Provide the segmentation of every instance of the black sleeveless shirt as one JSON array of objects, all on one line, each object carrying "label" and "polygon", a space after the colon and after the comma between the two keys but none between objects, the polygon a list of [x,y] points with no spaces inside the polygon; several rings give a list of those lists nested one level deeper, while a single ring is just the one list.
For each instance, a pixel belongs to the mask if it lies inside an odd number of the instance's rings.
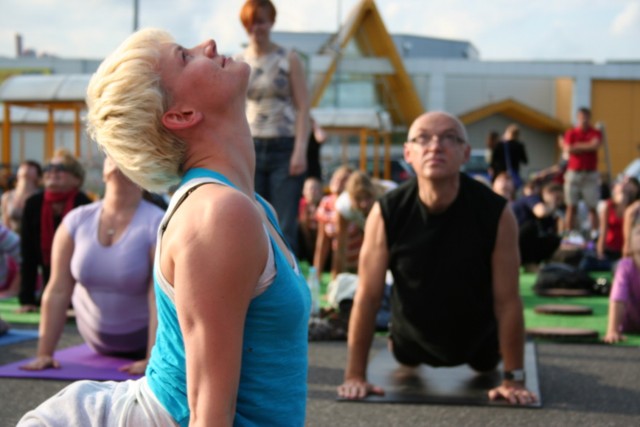
[{"label": "black sleeveless shirt", "polygon": [[443,213],[431,214],[419,199],[417,180],[412,179],[381,198],[380,205],[385,227],[389,256],[389,266],[394,278],[392,294],[392,334],[415,343],[432,352],[463,356],[469,348],[474,348],[490,334],[496,333],[492,286],[492,258],[500,217],[507,201],[482,184],[461,173],[459,192],[455,200]]}]

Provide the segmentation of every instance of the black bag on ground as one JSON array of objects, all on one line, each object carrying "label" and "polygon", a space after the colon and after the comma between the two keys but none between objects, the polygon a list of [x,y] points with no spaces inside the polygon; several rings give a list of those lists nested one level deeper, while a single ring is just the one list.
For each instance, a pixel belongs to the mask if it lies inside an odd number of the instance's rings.
[{"label": "black bag on ground", "polygon": [[579,289],[586,290],[593,292],[596,286],[596,281],[586,272],[581,270],[576,267],[563,263],[550,263],[543,266],[540,270],[533,288],[534,292],[538,293],[540,291],[551,289]]}]

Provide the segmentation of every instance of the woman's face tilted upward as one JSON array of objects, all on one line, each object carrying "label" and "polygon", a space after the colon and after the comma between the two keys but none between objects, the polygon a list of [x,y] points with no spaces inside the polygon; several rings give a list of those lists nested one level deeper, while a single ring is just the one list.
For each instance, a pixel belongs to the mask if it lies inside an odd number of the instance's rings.
[{"label": "woman's face tilted upward", "polygon": [[221,109],[228,109],[231,104],[240,102],[244,105],[250,68],[247,64],[219,54],[214,40],[208,40],[195,47],[188,49],[176,44],[166,44],[162,46],[160,54],[160,73],[163,86],[168,93],[172,108],[177,108],[185,111],[189,109],[200,112]]}]

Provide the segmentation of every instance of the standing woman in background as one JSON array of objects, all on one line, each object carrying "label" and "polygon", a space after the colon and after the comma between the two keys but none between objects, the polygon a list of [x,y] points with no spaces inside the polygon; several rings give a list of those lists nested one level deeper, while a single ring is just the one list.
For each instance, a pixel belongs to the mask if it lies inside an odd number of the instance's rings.
[{"label": "standing woman in background", "polygon": [[520,166],[528,164],[528,159],[526,149],[524,143],[520,141],[520,130],[517,124],[510,124],[506,129],[503,136],[503,140],[497,144],[494,148],[491,159],[491,167],[494,180],[502,172],[507,172],[511,177],[514,183],[516,192],[519,190],[524,182],[520,174]]},{"label": "standing woman in background", "polygon": [[277,45],[271,41],[270,34],[276,18],[276,10],[271,0],[247,0],[241,10],[240,19],[249,37],[248,46],[239,58],[251,65],[251,72],[247,96],[246,112],[255,146],[256,156],[255,191],[272,204],[278,215],[281,227],[289,245],[297,254],[297,210],[307,167],[307,147],[310,131],[308,94],[303,66],[296,52]]}]

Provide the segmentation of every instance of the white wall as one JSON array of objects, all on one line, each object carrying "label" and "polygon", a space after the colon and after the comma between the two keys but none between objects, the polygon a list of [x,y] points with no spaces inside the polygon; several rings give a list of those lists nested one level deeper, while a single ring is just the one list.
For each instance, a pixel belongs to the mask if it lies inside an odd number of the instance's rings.
[{"label": "white wall", "polygon": [[555,94],[555,79],[512,77],[489,77],[481,78],[473,76],[447,76],[445,80],[446,97],[445,106],[446,111],[459,115],[496,102],[511,98],[532,108],[555,118],[556,99]]},{"label": "white wall", "polygon": [[[529,161],[528,165],[523,166],[521,170],[522,177],[526,178],[530,173],[535,172],[557,163],[556,142],[557,142],[556,135],[539,131],[519,124],[520,130],[520,139],[525,145]],[[511,118],[501,115],[496,115],[479,121],[467,127],[470,143],[473,149],[484,149],[487,134],[492,130],[496,130],[502,135],[506,127],[514,122]]]}]

